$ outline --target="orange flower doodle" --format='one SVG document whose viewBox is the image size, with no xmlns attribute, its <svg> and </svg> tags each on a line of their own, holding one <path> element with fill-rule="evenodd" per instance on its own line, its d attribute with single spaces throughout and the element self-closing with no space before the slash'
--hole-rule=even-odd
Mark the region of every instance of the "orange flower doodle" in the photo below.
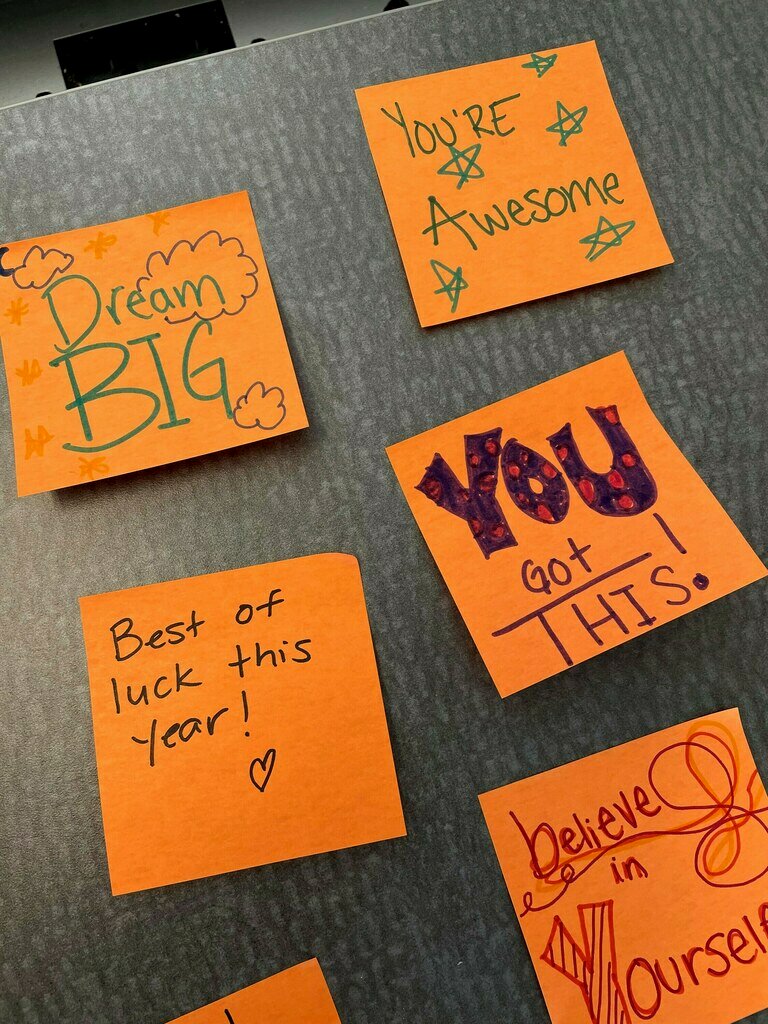
<svg viewBox="0 0 768 1024">
<path fill-rule="evenodd" d="M 108 248 L 114 245 L 116 241 L 116 235 L 107 235 L 99 231 L 96 238 L 90 241 L 85 247 L 84 252 L 92 251 L 95 258 L 102 259 Z"/>
<path fill-rule="evenodd" d="M 29 311 L 29 306 L 23 299 L 19 298 L 11 302 L 4 315 L 8 318 L 13 325 L 21 325 L 23 318 Z"/>
</svg>

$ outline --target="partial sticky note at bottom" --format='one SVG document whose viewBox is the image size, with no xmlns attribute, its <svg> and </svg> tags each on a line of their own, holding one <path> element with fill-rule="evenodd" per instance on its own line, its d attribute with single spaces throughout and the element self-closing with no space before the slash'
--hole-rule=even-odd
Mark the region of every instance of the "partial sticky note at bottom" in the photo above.
<svg viewBox="0 0 768 1024">
<path fill-rule="evenodd" d="M 168 1024 L 341 1024 L 317 959 L 312 959 L 175 1019 Z"/>
</svg>

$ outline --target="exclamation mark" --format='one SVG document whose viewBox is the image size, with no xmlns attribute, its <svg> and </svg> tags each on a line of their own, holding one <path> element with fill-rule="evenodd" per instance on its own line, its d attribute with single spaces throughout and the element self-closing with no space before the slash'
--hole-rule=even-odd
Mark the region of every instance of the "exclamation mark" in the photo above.
<svg viewBox="0 0 768 1024">
<path fill-rule="evenodd" d="M 244 724 L 247 725 L 249 720 L 249 709 L 247 695 L 246 691 L 242 689 L 241 693 L 243 708 Z M 249 732 L 246 728 L 245 735 L 247 737 L 251 736 Z"/>
<path fill-rule="evenodd" d="M 652 513 L 667 538 L 680 554 L 685 555 L 688 553 L 686 549 L 662 517 L 657 513 Z M 692 583 L 695 588 L 700 591 L 704 591 L 708 588 L 710 581 L 708 577 L 702 573 L 697 572 L 692 579 Z"/>
<path fill-rule="evenodd" d="M 667 538 L 680 554 L 687 555 L 687 550 L 673 533 L 671 529 L 662 517 L 658 513 L 654 512 L 653 515 L 657 521 Z"/>
</svg>

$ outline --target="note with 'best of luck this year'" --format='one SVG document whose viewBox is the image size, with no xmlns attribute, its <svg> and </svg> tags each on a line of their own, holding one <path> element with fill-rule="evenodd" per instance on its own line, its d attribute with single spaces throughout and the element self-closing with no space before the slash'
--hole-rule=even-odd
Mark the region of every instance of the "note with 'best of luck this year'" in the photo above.
<svg viewBox="0 0 768 1024">
<path fill-rule="evenodd" d="M 734 708 L 671 728 L 481 795 L 480 802 L 553 1024 L 732 1024 L 768 1006 L 768 799 L 737 713 Z"/>
<path fill-rule="evenodd" d="M 616 107 L 594 41 L 359 89 L 356 97 L 421 326 L 429 326 L 620 277 L 673 262 Z"/>
<path fill-rule="evenodd" d="M 306 427 L 307 420 L 247 193 L 242 192 L 95 227 L 73 230 L 0 247 L 0 323 L 11 410 L 18 492 L 22 496 L 80 484 L 237 446 Z"/>
<path fill-rule="evenodd" d="M 281 972 L 214 1002 L 177 1018 L 168 1024 L 341 1024 L 318 961 L 313 959 Z"/>
<path fill-rule="evenodd" d="M 322 554 L 81 598 L 81 609 L 89 674 L 97 765 L 110 878 L 114 895 L 406 835 L 358 562 L 351 555 Z"/>
<path fill-rule="evenodd" d="M 623 352 L 617 353 L 388 448 L 389 457 L 417 522 L 502 697 L 633 638 L 767 575 L 764 565 L 653 414 Z"/>
</svg>

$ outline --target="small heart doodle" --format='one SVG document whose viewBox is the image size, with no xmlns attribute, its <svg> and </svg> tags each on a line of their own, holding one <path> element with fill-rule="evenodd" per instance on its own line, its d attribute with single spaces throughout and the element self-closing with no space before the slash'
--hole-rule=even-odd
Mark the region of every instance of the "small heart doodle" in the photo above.
<svg viewBox="0 0 768 1024">
<path fill-rule="evenodd" d="M 251 763 L 249 771 L 250 779 L 253 784 L 260 792 L 264 792 L 273 771 L 276 757 L 276 752 L 274 748 L 270 748 L 266 752 L 263 757 L 254 759 Z"/>
</svg>

